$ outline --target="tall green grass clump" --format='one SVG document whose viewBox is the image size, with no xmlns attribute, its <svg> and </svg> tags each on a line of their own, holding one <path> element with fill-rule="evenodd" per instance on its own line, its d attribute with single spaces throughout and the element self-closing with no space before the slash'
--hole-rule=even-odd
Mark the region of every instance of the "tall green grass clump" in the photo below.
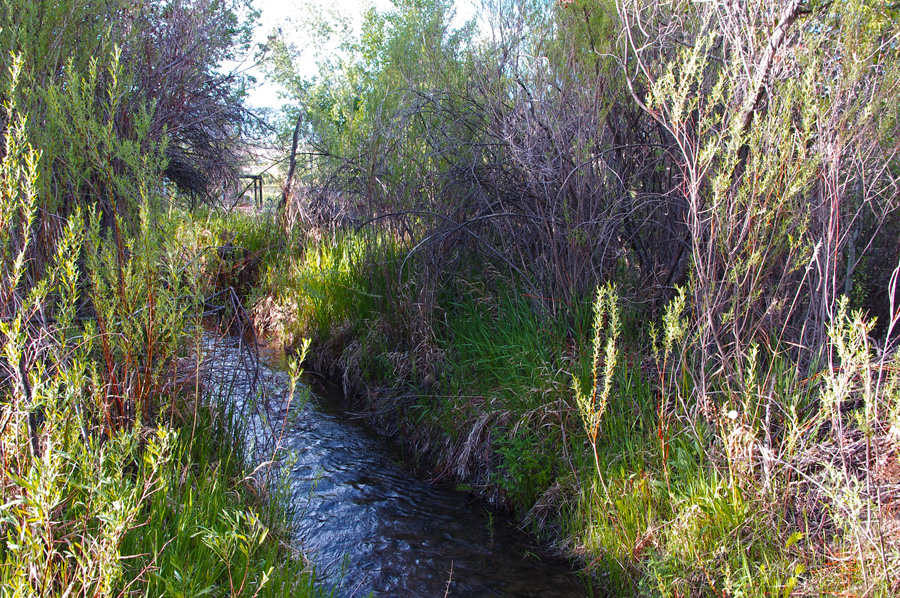
<svg viewBox="0 0 900 598">
<path fill-rule="evenodd" d="M 125 559 L 127 576 L 138 581 L 144 593 L 153 596 L 199 596 L 212 593 L 233 596 L 309 596 L 318 594 L 313 586 L 314 578 L 306 560 L 301 555 L 288 553 L 280 543 L 290 532 L 288 518 L 295 515 L 286 501 L 276 492 L 256 495 L 246 473 L 247 458 L 242 428 L 227 406 L 203 405 L 199 410 L 196 427 L 186 426 L 173 432 L 169 461 L 159 480 L 160 492 L 155 492 L 142 501 L 141 526 L 130 529 L 122 541 L 121 554 L 129 558 Z"/>
<path fill-rule="evenodd" d="M 322 345 L 329 337 L 346 336 L 348 328 L 354 327 L 357 334 L 365 334 L 365 324 L 376 315 L 376 308 L 385 303 L 384 285 L 372 271 L 383 266 L 393 270 L 399 262 L 392 244 L 388 241 L 371 244 L 364 234 L 345 231 L 321 238 L 294 239 L 279 251 L 271 254 L 260 266 L 260 280 L 254 306 L 256 317 L 264 330 L 269 329 L 287 345 L 295 346 L 300 338 L 310 337 Z"/>
<path fill-rule="evenodd" d="M 566 458 L 572 451 L 569 420 L 568 373 L 573 361 L 579 361 L 580 349 L 573 344 L 568 323 L 563 319 L 548 319 L 545 314 L 535 310 L 530 298 L 512 288 L 496 293 L 488 289 L 488 281 L 477 280 L 470 283 L 458 281 L 440 293 L 436 305 L 441 315 L 435 326 L 435 342 L 442 352 L 433 380 L 419 381 L 423 393 L 415 414 L 442 430 L 454 447 L 449 457 L 454 473 L 501 503 L 524 514 L 567 468 Z"/>
</svg>

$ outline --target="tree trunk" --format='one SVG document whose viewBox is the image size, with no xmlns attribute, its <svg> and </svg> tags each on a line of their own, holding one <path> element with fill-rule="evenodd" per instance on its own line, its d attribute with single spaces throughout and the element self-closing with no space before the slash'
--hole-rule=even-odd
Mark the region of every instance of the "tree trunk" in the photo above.
<svg viewBox="0 0 900 598">
<path fill-rule="evenodd" d="M 292 183 L 296 166 L 296 157 L 299 140 L 299 135 L 302 122 L 302 113 L 298 116 L 293 134 L 287 174 L 283 188 L 281 201 L 279 206 L 279 210 L 283 218 L 290 197 L 292 192 Z"/>
</svg>

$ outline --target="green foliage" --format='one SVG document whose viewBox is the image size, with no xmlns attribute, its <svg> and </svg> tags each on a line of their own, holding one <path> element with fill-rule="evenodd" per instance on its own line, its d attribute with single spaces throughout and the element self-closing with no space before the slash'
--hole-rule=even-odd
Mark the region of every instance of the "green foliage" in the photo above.
<svg viewBox="0 0 900 598">
<path fill-rule="evenodd" d="M 67 213 L 77 205 L 85 206 L 96 203 L 114 214 L 121 202 L 135 202 L 128 206 L 133 210 L 138 196 L 131 185 L 147 177 L 145 166 L 155 167 L 149 176 L 159 176 L 158 139 L 151 143 L 147 137 L 149 125 L 148 106 L 133 115 L 136 120 L 134 133 L 122 126 L 123 104 L 130 84 L 119 61 L 120 53 L 102 20 L 108 6 L 100 2 L 23 2 L 7 0 L 0 9 L 10 18 L 2 33 L 3 47 L 14 53 L 22 67 L 21 82 L 16 91 L 18 108 L 29 117 L 28 134 L 32 144 L 41 149 L 39 206 L 51 213 Z"/>
<path fill-rule="evenodd" d="M 594 335 L 592 345 L 593 355 L 591 364 L 592 386 L 589 394 L 583 392 L 580 380 L 577 376 L 573 377 L 573 384 L 576 402 L 583 425 L 594 452 L 595 464 L 600 475 L 599 457 L 597 453 L 597 440 L 603 415 L 607 407 L 614 384 L 613 376 L 616 370 L 618 358 L 617 343 L 621 328 L 617 295 L 614 287 L 608 286 L 602 289 L 598 288 L 593 308 L 594 320 Z"/>
<path fill-rule="evenodd" d="M 148 497 L 142 504 L 142 527 L 131 529 L 122 542 L 121 552 L 127 559 L 129 577 L 146 580 L 145 591 L 152 596 L 200 596 L 212 593 L 233 596 L 313 596 L 313 577 L 302 559 L 286 558 L 278 544 L 278 538 L 269 534 L 273 528 L 284 534 L 283 523 L 290 506 L 277 494 L 270 495 L 269 502 L 260 504 L 249 495 L 243 482 L 244 456 L 242 430 L 229 423 L 235 420 L 226 412 L 203 407 L 193 438 L 184 430 L 176 439 L 170 466 L 164 470 L 160 483 L 164 490 Z M 148 562 L 151 566 L 149 572 L 142 571 Z"/>
<path fill-rule="evenodd" d="M 3 0 L 0 4 L 0 22 L 4 23 L 0 35 L 0 47 L 4 48 L 0 61 L 3 72 L 8 72 L 13 57 L 25 57 L 23 88 L 36 91 L 47 87 L 68 70 L 86 72 L 92 59 L 107 54 L 112 48 L 114 41 L 109 38 L 109 17 L 115 16 L 121 6 L 118 2 L 112 3 L 101 0 L 43 0 L 35 2 L 24 2 L 20 0 Z"/>
<path fill-rule="evenodd" d="M 154 139 L 152 132 L 152 108 L 140 107 L 129 115 L 130 127 L 124 128 L 117 123 L 126 107 L 129 84 L 123 77 L 119 50 L 115 49 L 108 55 L 101 55 L 102 63 L 95 59 L 91 60 L 85 72 L 76 71 L 72 60 L 67 61 L 65 82 L 50 85 L 42 91 L 47 108 L 47 115 L 38 141 L 45 157 L 41 177 L 47 182 L 43 189 L 43 208 L 49 211 L 66 213 L 72 206 L 98 204 L 109 218 L 119 214 L 127 223 L 134 219 L 142 204 L 156 198 L 159 194 L 156 188 L 165 164 L 165 140 Z M 66 180 L 72 189 L 62 193 L 59 186 Z"/>
<path fill-rule="evenodd" d="M 125 533 L 138 524 L 142 503 L 160 482 L 160 469 L 166 468 L 172 441 L 166 430 L 145 442 L 145 460 L 137 468 L 138 484 L 128 473 L 136 453 L 140 430 L 123 431 L 114 435 L 101 447 L 97 444 L 87 444 L 76 434 L 66 412 L 50 407 L 45 412 L 45 433 L 48 443 L 43 457 L 31 463 L 21 461 L 5 471 L 3 522 L 5 542 L 2 551 L 2 584 L 4 596 L 81 594 L 99 596 L 111 596 L 122 586 L 123 576 L 119 547 Z M 6 447 L 13 448 L 12 437 L 27 443 L 23 425 L 18 424 L 5 440 Z M 41 398 L 53 403 L 57 397 L 45 395 Z"/>
<path fill-rule="evenodd" d="M 411 1 L 401 0 L 385 13 L 370 8 L 364 15 L 361 34 L 358 39 L 351 35 L 346 20 L 338 15 L 319 15 L 305 22 L 306 35 L 320 46 L 328 43 L 327 36 L 341 35 L 342 42 L 333 54 L 318 57 L 320 72 L 313 80 L 303 81 L 297 74 L 300 49 L 288 45 L 285 40 L 275 40 L 275 57 L 270 67 L 275 79 L 285 84 L 303 107 L 305 138 L 325 163 L 313 174 L 322 176 L 333 168 L 344 170 L 339 176 L 361 181 L 370 199 L 406 205 L 423 195 L 435 201 L 437 190 L 429 181 L 431 171 L 447 166 L 429 150 L 445 126 L 437 110 L 427 107 L 437 97 L 453 97 L 466 83 L 464 50 L 472 39 L 472 27 L 452 30 L 453 4 L 444 0 Z M 293 132 L 295 118 L 294 111 L 286 122 L 284 138 Z"/>
<path fill-rule="evenodd" d="M 188 267 L 199 259 L 203 247 L 176 247 L 170 242 L 177 224 L 151 209 L 154 189 L 128 171 L 120 174 L 143 199 L 133 236 L 117 217 L 104 231 L 97 213 L 74 206 L 38 266 L 26 260 L 37 226 L 39 155 L 28 143 L 26 115 L 10 92 L 5 109 L 4 152 L 0 161 L 0 293 L 2 313 L 0 324 L 0 448 L 4 458 L 0 476 L 0 596 L 118 596 L 128 592 L 192 596 L 208 593 L 254 596 L 312 594 L 311 579 L 304 563 L 287 558 L 272 529 L 284 534 L 284 504 L 276 500 L 266 507 L 244 487 L 241 430 L 227 414 L 215 413 L 196 392 L 190 397 L 177 369 L 191 366 L 189 349 L 198 343 L 185 333 L 202 300 L 202 283 Z M 187 403 L 199 420 L 184 421 Z"/>
<path fill-rule="evenodd" d="M 3 144 L 4 154 L 0 163 L 0 228 L 3 232 L 0 244 L 2 297 L 2 314 L 8 316 L 16 311 L 18 306 L 14 293 L 18 290 L 23 276 L 28 247 L 31 240 L 30 234 L 35 214 L 39 153 L 27 143 L 26 130 L 26 117 L 17 112 L 15 100 L 11 97 L 3 107 L 5 127 L 3 134 Z M 15 60 L 11 67 L 10 80 L 11 91 L 15 89 L 21 72 L 21 61 Z"/>
<path fill-rule="evenodd" d="M 39 269 L 51 256 L 44 250 L 52 245 L 58 227 L 54 215 L 66 217 L 80 209 L 83 213 L 99 209 L 106 227 L 114 226 L 119 244 L 137 223 L 140 206 L 152 201 L 160 202 L 160 177 L 165 164 L 166 142 L 152 132 L 152 110 L 141 106 L 128 114 L 129 126 L 122 126 L 130 84 L 124 77 L 118 48 L 113 48 L 89 59 L 84 71 L 77 70 L 75 57 L 68 57 L 57 78 L 48 78 L 40 84 L 34 80 L 35 72 L 28 72 L 29 58 L 21 55 L 14 58 L 9 70 L 7 99 L 15 108 L 8 112 L 39 152 L 35 154 L 36 177 L 32 183 L 39 225 L 34 228 L 39 242 L 30 248 L 28 257 L 34 259 L 33 268 Z"/>
<path fill-rule="evenodd" d="M 248 117 L 242 105 L 244 77 L 220 72 L 224 62 L 249 49 L 251 26 L 257 16 L 245 0 L 115 0 L 105 1 L 40 0 L 1 0 L 0 13 L 4 25 L 0 33 L 0 69 L 5 77 L 14 55 L 23 64 L 18 102 L 21 110 L 29 115 L 29 139 L 41 152 L 41 208 L 66 215 L 76 206 L 101 205 L 109 219 L 117 212 L 129 221 L 135 220 L 139 198 L 135 187 L 149 177 L 158 184 L 163 173 L 181 189 L 200 194 L 214 193 L 212 185 L 236 177 L 236 136 Z"/>
<path fill-rule="evenodd" d="M 502 460 L 494 481 L 503 492 L 506 500 L 514 507 L 524 509 L 534 504 L 546 490 L 554 483 L 560 463 L 553 451 L 560 441 L 558 434 L 548 434 L 538 429 L 533 429 L 533 424 L 528 421 L 523 421 L 510 431 L 498 434 L 494 448 Z"/>
</svg>

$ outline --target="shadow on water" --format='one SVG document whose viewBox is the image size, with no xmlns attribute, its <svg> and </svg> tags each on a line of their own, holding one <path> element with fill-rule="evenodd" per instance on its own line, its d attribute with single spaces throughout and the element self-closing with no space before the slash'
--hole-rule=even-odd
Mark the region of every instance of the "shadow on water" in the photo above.
<svg viewBox="0 0 900 598">
<path fill-rule="evenodd" d="M 206 358 L 207 388 L 230 390 L 239 409 L 245 414 L 255 455 L 261 462 L 272 455 L 273 440 L 284 429 L 278 463 L 297 510 L 296 543 L 316 566 L 319 577 L 337 586 L 336 596 L 459 597 L 564 598 L 587 596 L 589 591 L 566 562 L 549 557 L 505 515 L 492 512 L 465 493 L 420 481 L 398 464 L 394 448 L 360 421 L 347 415 L 341 395 L 314 390 L 302 406 L 297 403 L 286 423 L 284 406 L 289 395 L 289 377 L 276 366 L 268 367 L 264 359 L 254 373 L 255 361 L 228 339 L 210 338 Z"/>
</svg>

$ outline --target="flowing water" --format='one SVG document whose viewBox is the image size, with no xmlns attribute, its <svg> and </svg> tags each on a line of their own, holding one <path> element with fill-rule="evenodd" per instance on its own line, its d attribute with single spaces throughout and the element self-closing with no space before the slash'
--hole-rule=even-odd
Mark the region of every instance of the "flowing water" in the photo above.
<svg viewBox="0 0 900 598">
<path fill-rule="evenodd" d="M 236 406 L 246 415 L 255 458 L 263 461 L 280 435 L 282 448 L 278 461 L 298 512 L 295 543 L 315 564 L 319 577 L 336 587 L 336 596 L 459 597 L 529 597 L 564 598 L 587 596 L 587 589 L 566 563 L 549 557 L 507 517 L 493 512 L 464 492 L 420 481 L 398 463 L 393 446 L 347 413 L 340 395 L 313 391 L 303 405 L 299 395 L 285 420 L 290 381 L 282 369 L 257 362 L 232 339 L 208 338 L 206 387 L 231 392 Z"/>
</svg>

